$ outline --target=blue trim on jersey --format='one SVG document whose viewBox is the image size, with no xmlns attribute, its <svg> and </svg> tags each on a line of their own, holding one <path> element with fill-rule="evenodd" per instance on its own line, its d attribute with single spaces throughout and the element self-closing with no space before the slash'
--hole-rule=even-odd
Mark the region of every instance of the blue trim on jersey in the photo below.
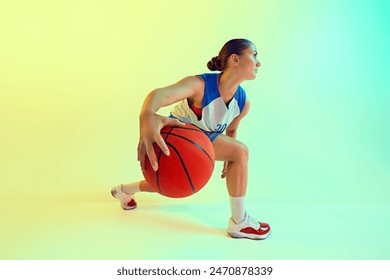
<svg viewBox="0 0 390 280">
<path fill-rule="evenodd" d="M 218 79 L 221 74 L 222 73 L 204 73 L 206 74 L 202 74 L 196 75 L 202 78 L 205 82 L 204 98 L 203 99 L 202 104 L 202 108 L 206 107 L 208 105 L 214 100 L 220 97 L 220 93 L 218 89 Z M 233 98 L 236 99 L 241 113 L 245 105 L 246 100 L 246 96 L 245 92 L 241 86 L 239 85 L 237 89 Z"/>
<path fill-rule="evenodd" d="M 239 108 L 240 108 L 240 113 L 242 112 L 245 105 L 246 100 L 246 96 L 245 91 L 241 88 L 243 87 L 239 86 L 235 94 L 234 98 L 237 100 Z"/>
<path fill-rule="evenodd" d="M 210 140 L 210 142 L 212 142 L 222 133 L 220 132 L 215 131 L 213 132 L 209 132 L 202 130 Z"/>
<path fill-rule="evenodd" d="M 217 80 L 220 74 L 211 73 L 205 73 L 207 74 L 204 74 L 196 75 L 200 77 L 205 81 L 205 86 L 204 95 L 202 103 L 202 108 L 206 107 L 209 104 L 214 100 L 220 97 L 220 94 L 218 88 Z"/>
<path fill-rule="evenodd" d="M 183 122 L 191 123 L 205 131 L 223 133 L 224 131 L 233 120 L 241 114 L 244 108 L 246 100 L 246 94 L 239 84 L 233 97 L 228 104 L 225 103 L 218 89 L 218 79 L 221 74 L 219 73 L 206 73 L 197 75 L 199 78 L 204 80 L 204 94 L 202 100 L 202 116 L 199 120 L 199 118 L 190 107 L 187 99 L 183 99 L 175 106 L 171 112 L 171 114 Z"/>
</svg>

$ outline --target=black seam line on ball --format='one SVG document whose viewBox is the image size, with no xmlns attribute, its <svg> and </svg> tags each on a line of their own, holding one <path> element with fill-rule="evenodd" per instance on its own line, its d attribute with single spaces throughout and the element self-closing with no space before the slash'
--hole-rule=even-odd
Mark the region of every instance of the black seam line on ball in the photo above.
<svg viewBox="0 0 390 280">
<path fill-rule="evenodd" d="M 194 194 L 196 192 L 195 189 L 195 188 L 192 181 L 186 166 L 185 165 L 183 160 L 179 152 L 172 144 L 168 143 L 166 144 L 171 147 L 176 153 L 178 156 L 184 170 L 187 178 L 190 184 L 191 188 Z"/>
<path fill-rule="evenodd" d="M 159 175 L 159 168 L 156 172 L 156 181 L 158 189 L 158 192 L 161 194 L 163 194 L 160 184 Z M 168 137 L 171 133 L 171 132 L 173 129 L 173 127 L 171 127 L 168 132 L 165 132 L 161 134 L 166 134 L 164 138 L 164 141 L 166 141 Z M 160 149 L 158 157 L 158 165 L 160 165 L 160 161 L 162 154 L 162 150 Z"/>
<path fill-rule="evenodd" d="M 199 149 L 204 152 L 209 159 L 212 164 L 214 164 L 212 159 L 211 157 L 205 149 L 201 146 L 195 142 L 190 139 L 180 135 L 173 133 L 168 134 L 174 136 L 175 136 L 183 139 L 191 143 Z"/>
</svg>

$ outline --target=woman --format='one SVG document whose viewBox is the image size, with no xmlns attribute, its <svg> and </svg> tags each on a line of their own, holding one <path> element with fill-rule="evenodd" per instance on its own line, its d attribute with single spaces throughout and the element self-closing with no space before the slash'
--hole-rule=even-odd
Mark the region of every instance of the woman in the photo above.
<svg viewBox="0 0 390 280">
<path fill-rule="evenodd" d="M 181 126 L 185 123 L 191 123 L 202 129 L 208 136 L 214 147 L 216 160 L 224 161 L 221 178 L 226 178 L 227 187 L 230 198 L 231 214 L 227 230 L 230 236 L 237 238 L 264 239 L 271 233 L 270 225 L 258 221 L 246 213 L 244 203 L 247 188 L 248 158 L 248 148 L 241 142 L 236 139 L 236 134 L 239 123 L 248 112 L 250 104 L 243 89 L 240 85 L 243 81 L 255 79 L 260 63 L 257 59 L 257 53 L 255 45 L 251 41 L 244 39 L 234 39 L 227 42 L 220 51 L 218 56 L 208 62 L 207 67 L 212 71 L 221 71 L 221 73 L 211 73 L 187 77 L 170 86 L 153 90 L 146 98 L 142 107 L 140 115 L 140 138 L 138 148 L 138 159 L 143 170 L 145 165 L 145 160 L 150 160 L 153 169 L 157 170 L 158 166 L 152 143 L 157 143 L 165 154 L 169 156 L 169 150 L 159 132 L 164 126 L 169 125 Z M 114 197 L 120 200 L 122 208 L 126 210 L 134 209 L 137 205 L 134 196 L 135 192 L 157 192 L 146 180 L 129 184 L 123 184 L 113 188 L 111 192 Z M 173 110 L 170 117 L 161 116 L 156 114 L 159 108 L 170 105 L 179 102 Z M 222 134 L 226 129 L 226 135 Z"/>
</svg>

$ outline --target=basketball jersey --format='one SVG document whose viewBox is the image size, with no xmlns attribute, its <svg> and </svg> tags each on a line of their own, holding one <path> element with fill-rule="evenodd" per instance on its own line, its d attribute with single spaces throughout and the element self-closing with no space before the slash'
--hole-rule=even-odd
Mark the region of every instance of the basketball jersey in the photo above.
<svg viewBox="0 0 390 280">
<path fill-rule="evenodd" d="M 236 117 L 240 115 L 244 107 L 246 99 L 245 91 L 239 85 L 231 101 L 226 105 L 220 94 L 218 87 L 218 79 L 221 73 L 205 73 L 207 74 L 196 75 L 203 79 L 205 83 L 204 95 L 202 103 L 202 117 L 199 119 L 190 107 L 187 99 L 182 100 L 176 105 L 171 113 L 171 115 L 185 123 L 191 123 L 205 131 L 223 133 L 226 128 Z"/>
</svg>

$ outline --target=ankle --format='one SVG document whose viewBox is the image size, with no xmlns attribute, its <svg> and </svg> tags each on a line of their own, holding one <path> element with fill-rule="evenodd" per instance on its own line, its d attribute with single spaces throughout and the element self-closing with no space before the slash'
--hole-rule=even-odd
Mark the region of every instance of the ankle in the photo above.
<svg viewBox="0 0 390 280">
<path fill-rule="evenodd" d="M 245 215 L 244 198 L 246 197 L 242 196 L 240 197 L 230 197 L 231 215 L 231 217 L 235 223 L 239 223 L 243 221 L 245 217 Z"/>
<path fill-rule="evenodd" d="M 133 194 L 137 192 L 140 192 L 139 182 L 133 182 L 135 183 L 123 184 L 121 185 L 121 189 L 124 193 L 129 194 Z"/>
</svg>

